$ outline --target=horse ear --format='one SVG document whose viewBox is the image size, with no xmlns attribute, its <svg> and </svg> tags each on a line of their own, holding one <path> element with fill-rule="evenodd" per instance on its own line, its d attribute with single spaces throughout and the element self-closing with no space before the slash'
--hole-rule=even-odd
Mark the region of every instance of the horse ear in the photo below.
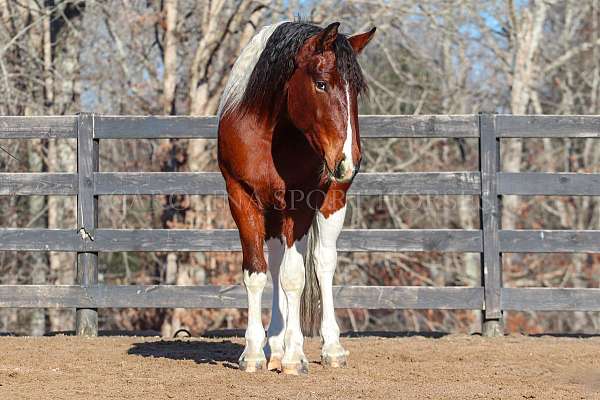
<svg viewBox="0 0 600 400">
<path fill-rule="evenodd" d="M 364 48 L 370 41 L 375 33 L 376 29 L 374 26 L 370 31 L 353 35 L 347 39 L 349 41 L 356 54 L 360 54 Z"/>
<path fill-rule="evenodd" d="M 339 22 L 334 22 L 326 27 L 322 32 L 317 35 L 318 36 L 316 48 L 316 51 L 320 53 L 331 49 L 337 37 L 338 33 L 338 28 L 340 24 Z"/>
</svg>

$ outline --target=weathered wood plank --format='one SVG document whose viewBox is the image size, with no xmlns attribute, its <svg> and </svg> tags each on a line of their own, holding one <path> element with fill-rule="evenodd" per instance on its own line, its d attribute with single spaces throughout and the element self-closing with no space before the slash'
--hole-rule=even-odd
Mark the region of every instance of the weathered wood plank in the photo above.
<svg viewBox="0 0 600 400">
<path fill-rule="evenodd" d="M 218 286 L 171 286 L 167 285 L 145 286 L 138 285 L 96 286 L 83 287 L 74 285 L 0 285 L 0 307 L 35 308 L 129 308 L 247 308 L 247 299 L 244 288 L 238 285 Z M 483 304 L 483 289 L 479 287 L 405 287 L 383 286 L 334 286 L 333 292 L 336 308 L 399 309 L 480 309 Z M 271 304 L 272 288 L 268 285 L 262 298 L 263 308 L 270 308 Z"/>
<path fill-rule="evenodd" d="M 82 250 L 82 241 L 75 229 L 33 229 L 11 228 L 2 228 L 0 231 L 0 251 L 6 250 L 21 251 L 77 251 Z"/>
<path fill-rule="evenodd" d="M 96 116 L 95 139 L 130 139 L 143 138 L 147 139 L 168 138 L 216 138 L 218 122 L 216 117 L 156 116 Z"/>
<path fill-rule="evenodd" d="M 0 116 L 0 139 L 29 139 L 42 138 L 46 139 L 61 138 L 76 138 L 76 116 L 38 116 L 34 117 L 10 116 Z"/>
<path fill-rule="evenodd" d="M 351 252 L 368 251 L 390 252 L 411 251 L 419 252 L 424 251 L 453 252 L 482 252 L 481 230 L 438 229 L 347 229 L 342 231 L 338 241 L 338 250 Z"/>
<path fill-rule="evenodd" d="M 356 177 L 350 189 L 350 194 L 363 195 L 378 195 L 382 194 L 395 195 L 413 194 L 424 195 L 479 195 L 481 191 L 480 175 L 479 172 L 407 172 L 405 173 L 359 173 Z"/>
<path fill-rule="evenodd" d="M 199 230 L 177 229 L 97 229 L 94 241 L 90 243 L 93 250 L 102 252 L 111 251 L 234 251 L 241 251 L 238 229 Z"/>
<path fill-rule="evenodd" d="M 69 173 L 0 173 L 0 195 L 73 195 L 77 194 L 78 181 L 77 174 Z"/>
<path fill-rule="evenodd" d="M 216 117 L 153 116 L 97 116 L 95 138 L 102 139 L 167 138 L 216 138 L 218 123 Z M 385 138 L 402 137 L 407 138 L 478 137 L 477 115 L 437 115 L 403 116 L 360 116 L 359 120 L 361 136 L 365 138 Z"/>
<path fill-rule="evenodd" d="M 77 253 L 77 282 L 82 288 L 98 284 L 98 253 L 89 249 L 89 244 L 93 242 L 98 222 L 98 200 L 94 193 L 94 173 L 99 170 L 99 145 L 98 140 L 94 139 L 95 115 L 86 113 L 78 115 L 77 124 L 77 132 L 78 136 L 77 145 L 78 173 L 77 220 L 78 231 L 82 240 L 84 251 Z M 98 330 L 98 323 L 97 310 L 85 307 L 76 309 L 76 335 L 81 336 L 97 336 Z"/>
<path fill-rule="evenodd" d="M 498 174 L 498 190 L 499 194 L 508 195 L 588 195 L 595 196 L 600 195 L 600 174 L 565 173 L 520 172 L 516 173 L 502 172 Z"/>
<path fill-rule="evenodd" d="M 479 137 L 478 122 L 477 115 L 421 115 L 417 116 L 409 115 L 388 116 L 380 115 L 365 115 L 359 117 L 359 124 L 361 137 L 382 138 L 431 138 L 462 137 Z"/>
<path fill-rule="evenodd" d="M 483 285 L 485 289 L 485 305 L 484 326 L 487 320 L 495 326 L 499 324 L 499 320 L 502 315 L 500 300 L 502 281 L 502 262 L 500 253 L 498 232 L 500 221 L 500 207 L 497 189 L 497 182 L 496 175 L 499 169 L 499 141 L 496 136 L 495 116 L 488 114 L 480 114 L 480 166 L 482 187 L 481 208 L 482 240 L 483 240 L 482 271 Z M 483 332 L 494 332 L 496 328 L 483 327 Z"/>
<path fill-rule="evenodd" d="M 117 172 L 95 173 L 95 193 L 101 195 L 146 194 L 152 195 L 177 193 L 211 195 L 226 195 L 224 181 L 220 173 L 216 172 Z M 430 172 L 426 173 L 359 173 L 350 189 L 350 193 L 355 195 L 406 194 L 457 195 L 478 195 L 480 191 L 479 172 Z"/>
<path fill-rule="evenodd" d="M 0 250 L 37 251 L 90 251 L 94 252 L 105 251 L 240 251 L 239 235 L 236 229 L 216 230 L 138 229 L 96 229 L 94 239 L 91 243 L 84 243 L 76 229 L 10 229 L 0 229 Z M 482 248 L 481 241 L 481 230 L 435 230 L 351 229 L 343 230 L 338 243 L 338 251 L 359 252 L 373 251 L 384 252 L 414 251 L 467 252 L 480 252 Z"/>
<path fill-rule="evenodd" d="M 193 138 L 215 138 L 217 129 L 217 117 L 151 116 L 96 116 L 96 138 L 160 138 L 164 137 Z M 362 137 L 478 137 L 477 115 L 379 116 L 378 115 L 359 116 Z M 497 133 L 499 137 L 600 137 L 600 116 L 529 116 L 497 115 Z M 2 116 L 0 120 L 0 139 L 51 138 L 75 138 L 75 116 L 50 116 L 34 117 Z"/>
<path fill-rule="evenodd" d="M 94 241 L 88 244 L 90 250 L 99 251 L 241 251 L 239 235 L 236 229 L 209 230 L 149 229 L 128 230 L 112 229 L 97 229 Z M 352 252 L 372 251 L 387 252 L 411 251 L 470 252 L 481 252 L 481 232 L 477 230 L 419 230 L 367 229 L 350 229 L 342 231 L 338 243 L 338 250 Z"/>
<path fill-rule="evenodd" d="M 518 253 L 522 252 L 539 253 L 572 253 L 576 252 L 589 253 L 600 252 L 600 230 L 500 230 L 500 247 L 502 252 L 511 252 Z"/>
<path fill-rule="evenodd" d="M 191 194 L 214 195 L 226 195 L 225 186 L 221 173 L 215 172 L 103 172 L 100 173 L 95 173 L 95 193 L 101 195 L 148 194 L 148 195 L 171 194 Z"/>
<path fill-rule="evenodd" d="M 537 137 L 560 138 L 570 137 L 575 138 L 600 138 L 600 116 L 565 115 L 567 116 L 555 115 L 496 115 L 497 126 L 497 136 L 506 138 L 527 137 L 532 138 Z"/>
<path fill-rule="evenodd" d="M 529 311 L 600 311 L 600 289 L 596 288 L 502 288 L 502 308 L 506 310 Z"/>
</svg>

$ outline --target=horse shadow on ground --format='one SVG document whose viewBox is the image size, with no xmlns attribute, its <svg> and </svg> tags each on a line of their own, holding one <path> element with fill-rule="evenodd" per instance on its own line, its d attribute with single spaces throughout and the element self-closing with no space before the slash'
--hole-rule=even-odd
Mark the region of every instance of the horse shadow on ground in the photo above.
<svg viewBox="0 0 600 400">
<path fill-rule="evenodd" d="M 243 350 L 243 345 L 232 342 L 230 338 L 244 338 L 244 330 L 236 329 L 226 329 L 209 331 L 194 340 L 179 339 L 171 340 L 147 341 L 134 343 L 128 351 L 128 355 L 135 355 L 144 357 L 163 358 L 174 360 L 191 360 L 199 364 L 221 365 L 227 368 L 238 369 L 238 360 Z M 445 337 L 446 333 L 432 332 L 427 333 L 403 332 L 349 332 L 342 335 L 344 337 L 354 338 L 369 337 L 406 337 L 419 336 L 433 338 Z M 211 339 L 205 341 L 201 339 Z"/>
<path fill-rule="evenodd" d="M 198 364 L 221 365 L 227 368 L 238 369 L 238 359 L 243 350 L 243 345 L 232 342 L 230 338 L 244 338 L 244 330 L 232 329 L 216 330 L 206 332 L 200 337 L 195 340 L 163 340 L 133 343 L 132 347 L 128 350 L 128 354 L 145 357 L 162 358 L 177 360 L 192 360 Z M 341 335 L 350 338 L 373 337 L 408 337 L 419 336 L 437 339 L 446 336 L 446 333 L 436 332 L 379 332 L 349 332 Z M 202 341 L 202 339 L 212 339 L 209 341 Z"/>
<path fill-rule="evenodd" d="M 159 341 L 134 343 L 128 351 L 128 354 L 142 356 L 142 357 L 165 358 L 175 360 L 191 360 L 199 364 L 221 365 L 227 368 L 238 369 L 238 359 L 243 350 L 243 346 L 228 340 L 215 341 L 187 340 L 161 340 Z"/>
</svg>

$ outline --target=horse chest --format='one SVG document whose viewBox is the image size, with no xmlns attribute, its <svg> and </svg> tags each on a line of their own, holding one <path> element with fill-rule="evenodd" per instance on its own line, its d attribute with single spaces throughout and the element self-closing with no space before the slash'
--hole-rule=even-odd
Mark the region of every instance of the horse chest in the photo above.
<svg viewBox="0 0 600 400">
<path fill-rule="evenodd" d="M 328 188 L 328 183 L 323 179 L 313 174 L 298 174 L 298 171 L 293 177 L 288 174 L 285 178 L 280 175 L 276 169 L 272 169 L 268 180 L 262 182 L 254 187 L 255 193 L 264 209 L 285 210 L 294 210 L 308 206 L 313 203 L 316 208 L 321 201 Z"/>
</svg>

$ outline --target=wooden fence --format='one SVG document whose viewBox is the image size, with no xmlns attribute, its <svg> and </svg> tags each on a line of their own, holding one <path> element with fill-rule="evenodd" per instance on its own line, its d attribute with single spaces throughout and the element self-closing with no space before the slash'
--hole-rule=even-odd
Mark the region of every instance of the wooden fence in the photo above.
<svg viewBox="0 0 600 400">
<path fill-rule="evenodd" d="M 550 173 L 509 173 L 500 171 L 499 151 L 501 138 L 600 138 L 600 116 L 519 116 L 483 114 L 448 116 L 361 116 L 360 121 L 362 138 L 480 138 L 480 170 L 467 172 L 387 173 L 359 173 L 351 191 L 357 195 L 410 194 L 480 196 L 481 229 L 466 230 L 454 229 L 348 229 L 343 231 L 338 244 L 339 251 L 401 252 L 406 251 L 471 252 L 481 253 L 482 279 L 480 287 L 337 286 L 334 291 L 336 306 L 342 308 L 400 309 L 482 309 L 484 317 L 483 332 L 490 335 L 499 334 L 502 310 L 600 310 L 600 289 L 558 288 L 502 288 L 502 252 L 600 252 L 600 231 L 500 230 L 501 195 L 600 195 L 600 174 Z M 136 194 L 159 195 L 177 193 L 208 195 L 225 192 L 220 174 L 205 172 L 183 173 L 149 172 L 99 172 L 99 141 L 107 139 L 178 138 L 215 138 L 217 129 L 215 117 L 137 117 L 82 114 L 65 117 L 0 117 L 0 139 L 77 138 L 78 173 L 0 173 L 0 195 L 77 195 L 77 229 L 0 229 L 0 250 L 35 251 L 64 251 L 77 253 L 77 285 L 0 285 L 0 307 L 43 308 L 76 308 L 76 330 L 79 335 L 97 335 L 97 307 L 174 307 L 193 308 L 246 307 L 245 291 L 239 286 L 185 286 L 103 285 L 98 283 L 98 253 L 117 251 L 240 251 L 236 230 L 107 229 L 98 227 L 98 196 Z M 265 307 L 270 307 L 270 288 L 262 299 Z"/>
</svg>

